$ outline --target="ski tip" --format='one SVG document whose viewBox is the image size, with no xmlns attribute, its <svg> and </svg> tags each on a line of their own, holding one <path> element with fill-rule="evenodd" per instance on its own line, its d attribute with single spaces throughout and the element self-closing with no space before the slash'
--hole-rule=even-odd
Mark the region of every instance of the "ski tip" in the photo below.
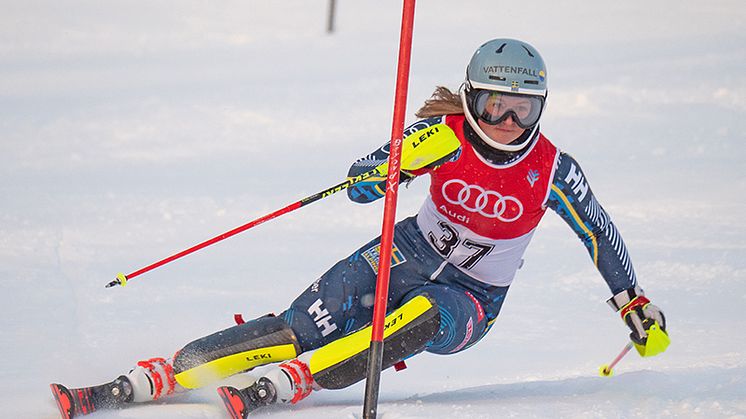
<svg viewBox="0 0 746 419">
<path fill-rule="evenodd" d="M 245 419 L 248 415 L 248 413 L 243 399 L 240 394 L 238 389 L 228 386 L 223 386 L 216 389 L 218 393 L 224 403 L 225 407 L 232 419 Z"/>
<path fill-rule="evenodd" d="M 74 414 L 74 404 L 72 396 L 69 390 L 64 386 L 60 384 L 53 383 L 49 385 L 58 407 L 61 415 L 63 419 L 69 419 L 73 418 Z"/>
</svg>

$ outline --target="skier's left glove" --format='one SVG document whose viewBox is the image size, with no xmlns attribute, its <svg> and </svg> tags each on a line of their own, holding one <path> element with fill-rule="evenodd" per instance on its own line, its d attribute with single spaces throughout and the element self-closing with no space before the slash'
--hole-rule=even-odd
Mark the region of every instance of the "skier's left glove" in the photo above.
<svg viewBox="0 0 746 419">
<path fill-rule="evenodd" d="M 613 296 L 607 303 L 615 310 L 620 313 L 621 317 L 632 331 L 630 338 L 640 355 L 644 357 L 653 356 L 664 352 L 671 342 L 666 331 L 666 321 L 663 312 L 646 298 L 641 288 L 636 286 L 625 290 Z"/>
</svg>

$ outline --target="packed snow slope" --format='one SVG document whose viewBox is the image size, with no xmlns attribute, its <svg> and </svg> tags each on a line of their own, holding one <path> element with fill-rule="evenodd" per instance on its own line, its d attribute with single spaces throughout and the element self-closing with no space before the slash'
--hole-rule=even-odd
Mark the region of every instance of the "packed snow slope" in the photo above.
<svg viewBox="0 0 746 419">
<path fill-rule="evenodd" d="M 338 194 L 133 280 L 126 288 L 103 288 L 119 272 L 127 273 L 341 181 L 351 162 L 389 140 L 402 3 L 361 0 L 337 2 L 336 33 L 325 34 L 326 1 L 108 1 L 3 1 L 0 29 L 0 416 L 10 418 L 54 418 L 58 414 L 47 386 L 52 381 L 78 386 L 111 380 L 145 357 L 168 356 L 193 339 L 231 325 L 234 312 L 249 317 L 283 309 L 328 267 L 380 232 L 382 204 L 354 205 Z M 579 0 L 516 2 L 428 0 L 417 4 L 407 120 L 438 84 L 457 89 L 471 53 L 484 41 L 496 37 L 519 37 L 538 47 L 548 64 L 549 102 L 542 124 L 543 133 L 582 163 L 594 192 L 616 222 L 630 250 L 641 285 L 667 315 L 672 345 L 664 355 L 648 360 L 631 353 L 608 379 L 596 376 L 599 365 L 609 362 L 626 343 L 628 330 L 604 302 L 610 293 L 573 232 L 551 211 L 542 222 L 494 329 L 478 345 L 456 356 L 415 356 L 405 372 L 383 372 L 380 418 L 607 417 L 746 418 L 746 172 L 746 11 L 741 0 L 588 2 Z M 258 413 L 257 418 L 351 418 L 361 416 L 362 384 L 344 390 L 319 392 L 295 406 Z M 226 418 L 214 389 L 203 389 L 174 401 L 97 414 L 96 418 Z M 426 194 L 428 178 L 401 189 L 398 218 L 416 213 Z"/>
</svg>

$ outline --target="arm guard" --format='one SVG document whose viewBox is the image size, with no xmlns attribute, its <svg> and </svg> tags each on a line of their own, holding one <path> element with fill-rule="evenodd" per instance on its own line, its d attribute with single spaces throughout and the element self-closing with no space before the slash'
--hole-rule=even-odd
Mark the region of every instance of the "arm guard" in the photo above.
<svg viewBox="0 0 746 419">
<path fill-rule="evenodd" d="M 372 176 L 366 180 L 358 183 L 352 186 L 347 190 L 348 198 L 353 201 L 359 203 L 370 203 L 384 196 L 386 187 L 386 176 Z M 348 172 L 348 178 L 360 175 L 374 169 L 383 164 L 387 163 L 389 155 L 389 143 L 387 143 L 370 154 L 356 161 L 350 168 Z M 400 172 L 400 184 L 414 179 L 414 175 L 410 175 L 405 172 Z"/>
<path fill-rule="evenodd" d="M 460 144 L 458 139 L 449 126 L 445 122 L 445 117 L 435 117 L 417 122 L 403 131 L 402 160 L 402 167 L 407 169 L 400 172 L 399 182 L 408 183 L 417 176 L 424 174 L 450 160 L 458 159 Z M 386 188 L 386 176 L 371 177 L 349 188 L 347 192 L 350 199 L 359 203 L 366 203 L 374 201 L 384 196 Z M 387 164 L 389 156 L 389 144 L 387 143 L 369 155 L 356 161 L 349 170 L 348 177 L 353 177 Z"/>
</svg>

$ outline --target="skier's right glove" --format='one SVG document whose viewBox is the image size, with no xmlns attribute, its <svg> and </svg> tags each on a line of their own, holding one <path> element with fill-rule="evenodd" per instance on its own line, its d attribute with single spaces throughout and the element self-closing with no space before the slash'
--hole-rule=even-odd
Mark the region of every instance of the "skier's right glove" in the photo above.
<svg viewBox="0 0 746 419">
<path fill-rule="evenodd" d="M 635 286 L 613 296 L 607 303 L 620 314 L 622 318 L 631 330 L 630 338 L 639 354 L 644 357 L 653 356 L 664 352 L 671 342 L 666 331 L 666 321 L 663 312 L 646 298 L 641 288 Z"/>
</svg>

